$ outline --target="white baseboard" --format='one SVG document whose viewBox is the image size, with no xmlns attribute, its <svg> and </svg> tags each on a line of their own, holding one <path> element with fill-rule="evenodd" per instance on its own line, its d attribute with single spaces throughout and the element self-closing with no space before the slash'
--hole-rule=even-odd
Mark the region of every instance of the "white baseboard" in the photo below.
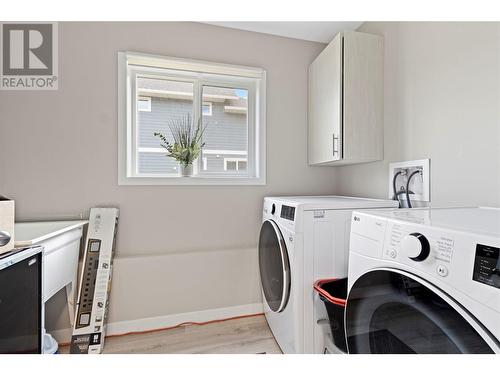
<svg viewBox="0 0 500 375">
<path fill-rule="evenodd" d="M 231 318 L 245 315 L 249 315 L 263 313 L 263 307 L 262 303 L 255 303 L 244 305 L 232 306 L 221 308 L 191 312 L 161 316 L 125 321 L 111 322 L 106 325 L 106 335 L 114 335 L 132 332 L 138 332 L 163 328 L 174 326 L 187 322 L 205 322 L 215 320 Z M 48 332 L 60 343 L 69 343 L 71 339 L 72 330 L 68 328 Z"/>
</svg>

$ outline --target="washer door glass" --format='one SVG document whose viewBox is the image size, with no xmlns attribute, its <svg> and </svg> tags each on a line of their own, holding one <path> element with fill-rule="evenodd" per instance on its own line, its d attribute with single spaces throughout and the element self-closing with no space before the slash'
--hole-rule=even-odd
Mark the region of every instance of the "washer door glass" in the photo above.
<svg viewBox="0 0 500 375">
<path fill-rule="evenodd" d="M 271 220 L 267 220 L 263 224 L 260 231 L 259 248 L 259 264 L 262 288 L 267 303 L 271 310 L 275 312 L 280 312 L 285 308 L 289 298 L 290 280 L 290 269 L 288 256 L 284 239 L 278 227 L 275 222 Z"/>
<path fill-rule="evenodd" d="M 432 290 L 408 274 L 386 270 L 377 270 L 365 274 L 355 282 L 349 293 L 346 310 L 346 333 L 349 353 L 378 354 L 401 354 L 418 353 L 431 354 L 466 353 L 494 353 L 491 348 L 472 325 L 464 317 L 467 313 L 451 306 L 449 298 L 437 290 Z"/>
</svg>

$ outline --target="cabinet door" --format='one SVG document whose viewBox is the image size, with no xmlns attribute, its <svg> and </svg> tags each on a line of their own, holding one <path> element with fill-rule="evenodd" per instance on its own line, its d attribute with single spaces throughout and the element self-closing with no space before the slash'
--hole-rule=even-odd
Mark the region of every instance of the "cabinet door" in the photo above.
<svg viewBox="0 0 500 375">
<path fill-rule="evenodd" d="M 347 163 L 356 162 L 368 162 L 383 159 L 383 40 L 381 36 L 349 31 L 345 31 L 343 42 L 343 80 L 343 162 Z"/>
<path fill-rule="evenodd" d="M 342 156 L 342 136 L 341 132 L 342 126 L 342 35 L 338 34 L 309 67 L 308 140 L 308 158 L 309 164 L 320 164 L 340 160 Z"/>
</svg>

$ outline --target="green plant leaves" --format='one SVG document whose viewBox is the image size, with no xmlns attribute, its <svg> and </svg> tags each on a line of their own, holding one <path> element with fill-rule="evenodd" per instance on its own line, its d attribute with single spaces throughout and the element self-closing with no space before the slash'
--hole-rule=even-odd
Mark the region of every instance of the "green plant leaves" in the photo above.
<svg viewBox="0 0 500 375">
<path fill-rule="evenodd" d="M 198 121 L 196 128 L 193 129 L 191 118 L 189 113 L 184 116 L 176 118 L 170 120 L 169 126 L 174 142 L 173 144 L 167 141 L 167 139 L 161 132 L 155 132 L 153 135 L 161 140 L 160 146 L 166 149 L 168 152 L 167 156 L 175 159 L 182 165 L 186 166 L 193 163 L 198 158 L 205 143 L 201 143 L 203 134 L 207 126 L 203 126 L 201 116 Z"/>
</svg>

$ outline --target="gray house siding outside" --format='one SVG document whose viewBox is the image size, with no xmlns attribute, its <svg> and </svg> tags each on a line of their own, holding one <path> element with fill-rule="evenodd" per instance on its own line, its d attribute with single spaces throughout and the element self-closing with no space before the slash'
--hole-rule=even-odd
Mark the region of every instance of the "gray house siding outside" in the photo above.
<svg viewBox="0 0 500 375">
<path fill-rule="evenodd" d="M 204 116 L 203 121 L 206 127 L 203 139 L 205 143 L 203 158 L 206 158 L 207 172 L 219 172 L 224 171 L 224 159 L 237 159 L 246 158 L 247 144 L 247 117 L 245 113 L 226 113 L 224 107 L 232 103 L 224 102 L 212 102 L 212 116 Z M 172 139 L 170 130 L 168 126 L 170 119 L 182 117 L 192 112 L 192 101 L 157 97 L 151 97 L 151 112 L 143 111 L 138 111 L 138 148 L 160 148 L 160 140 L 152 134 L 156 132 L 162 132 L 168 139 Z M 157 174 L 174 173 L 178 172 L 178 163 L 173 159 L 165 156 L 165 153 L 145 152 L 138 152 L 138 167 L 140 173 Z M 215 154 L 209 151 L 218 150 L 232 151 L 234 153 L 226 153 L 222 152 Z M 234 154 L 238 151 L 244 154 Z"/>
<path fill-rule="evenodd" d="M 224 112 L 224 103 L 212 103 L 212 116 L 204 116 L 203 121 L 207 127 L 204 135 L 205 149 L 210 150 L 224 150 L 247 151 L 247 135 L 246 116 L 242 114 L 228 113 Z"/>
</svg>

